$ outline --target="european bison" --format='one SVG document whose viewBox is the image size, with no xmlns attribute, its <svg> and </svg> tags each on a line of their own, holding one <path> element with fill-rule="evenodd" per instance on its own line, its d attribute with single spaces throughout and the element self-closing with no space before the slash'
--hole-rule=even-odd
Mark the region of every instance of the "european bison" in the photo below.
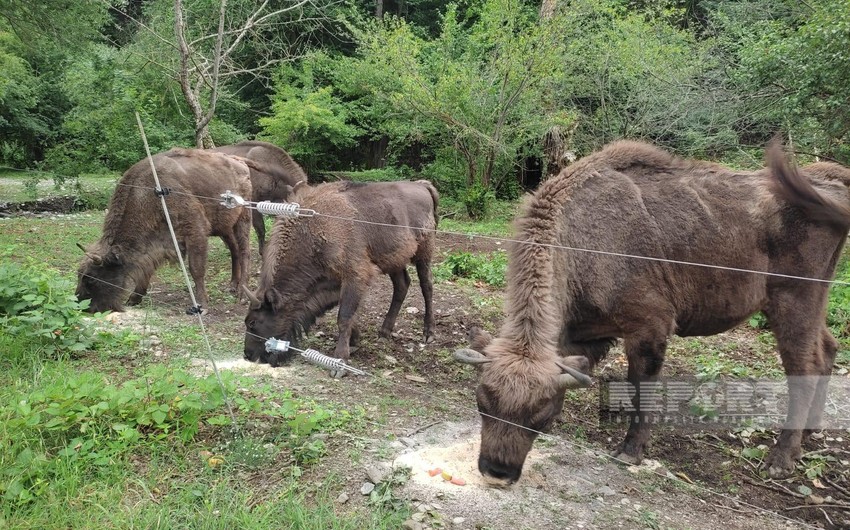
<svg viewBox="0 0 850 530">
<path fill-rule="evenodd" d="M 215 151 L 248 159 L 252 189 L 250 200 L 256 202 L 263 201 L 286 202 L 293 186 L 300 181 L 307 182 L 308 178 L 305 172 L 284 150 L 277 146 L 266 142 L 258 141 L 244 141 L 236 144 L 217 147 Z M 265 227 L 263 217 L 258 211 L 252 211 L 252 223 L 256 232 L 261 257 L 265 246 Z"/>
<path fill-rule="evenodd" d="M 161 185 L 171 191 L 165 198 L 181 251 L 188 257 L 188 266 L 195 283 L 198 303 L 206 307 L 209 301 L 204 282 L 209 236 L 220 236 L 229 249 L 232 263 L 231 288 L 237 289 L 247 282 L 250 259 L 250 210 L 244 208 L 228 209 L 219 204 L 219 195 L 228 189 L 247 198 L 251 193 L 248 167 L 242 162 L 230 156 L 210 151 L 177 148 L 152 156 Z M 77 298 L 82 300 L 91 298 L 90 311 L 122 311 L 124 302 L 138 303 L 145 294 L 154 271 L 166 261 L 177 259 L 160 200 L 154 191 L 155 184 L 148 158 L 132 165 L 119 180 L 110 202 L 101 239 L 88 250 L 78 270 Z"/>
<path fill-rule="evenodd" d="M 292 200 L 319 213 L 313 218 L 278 219 L 273 228 L 256 293 L 251 296 L 252 304 L 246 317 L 245 358 L 252 361 L 267 362 L 275 366 L 290 359 L 290 354 L 268 355 L 263 347 L 265 339 L 271 337 L 294 342 L 326 311 L 339 304 L 338 323 L 340 335 L 333 356 L 345 360 L 349 358 L 351 344 L 357 342 L 355 315 L 362 298 L 368 291 L 374 278 L 382 273 L 389 275 L 393 285 L 392 301 L 380 331 L 381 336 L 390 336 L 410 283 L 407 264 L 415 264 L 425 303 L 424 332 L 426 341 L 431 337 L 433 328 L 431 262 L 436 224 L 437 192 L 428 181 L 412 182 L 368 183 L 341 182 L 297 187 Z"/>
<path fill-rule="evenodd" d="M 790 402 L 786 423 L 766 463 L 771 477 L 790 474 L 801 453 L 801 438 L 819 425 L 837 344 L 825 324 L 828 283 L 554 248 L 558 246 L 722 266 L 818 279 L 832 279 L 850 224 L 850 170 L 833 163 L 815 163 L 799 171 L 789 166 L 777 145 L 768 150 L 769 168 L 755 172 L 736 171 L 711 163 L 683 160 L 642 142 L 619 141 L 575 163 L 544 184 L 525 204 L 515 223 L 517 243 L 510 247 L 504 322 L 496 340 L 481 332 L 472 337 L 472 349 L 458 350 L 456 358 L 480 366 L 480 381 L 476 393 L 482 424 L 479 471 L 494 484 L 507 485 L 517 481 L 537 431 L 546 430 L 561 411 L 566 388 L 591 384 L 588 375 L 618 337 L 623 339 L 628 362 L 628 381 L 638 388 L 632 403 L 639 410 L 640 383 L 657 379 L 669 336 L 710 336 L 733 328 L 758 310 L 764 312 L 775 335 L 788 382 Z M 627 435 L 614 455 L 631 463 L 640 463 L 650 435 L 644 412 L 633 413 Z"/>
</svg>

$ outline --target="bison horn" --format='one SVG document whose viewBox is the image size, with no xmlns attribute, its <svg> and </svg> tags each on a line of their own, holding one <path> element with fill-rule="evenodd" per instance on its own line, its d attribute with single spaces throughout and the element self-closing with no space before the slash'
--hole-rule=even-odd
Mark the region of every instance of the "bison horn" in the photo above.
<svg viewBox="0 0 850 530">
<path fill-rule="evenodd" d="M 257 309 L 262 305 L 260 301 L 244 284 L 241 286 L 251 304 L 251 309 Z"/>
<path fill-rule="evenodd" d="M 94 264 L 98 266 L 102 265 L 103 261 L 102 257 L 98 256 L 95 254 L 89 251 L 78 242 L 76 244 L 83 252 L 89 259 L 91 259 Z"/>
<path fill-rule="evenodd" d="M 563 373 L 558 376 L 558 381 L 561 386 L 565 388 L 587 387 L 592 384 L 592 378 L 580 371 L 566 365 L 558 361 L 557 364 Z"/>
<path fill-rule="evenodd" d="M 493 361 L 480 352 L 468 348 L 464 348 L 454 352 L 453 356 L 457 361 L 468 364 L 478 365 L 487 363 Z"/>
</svg>

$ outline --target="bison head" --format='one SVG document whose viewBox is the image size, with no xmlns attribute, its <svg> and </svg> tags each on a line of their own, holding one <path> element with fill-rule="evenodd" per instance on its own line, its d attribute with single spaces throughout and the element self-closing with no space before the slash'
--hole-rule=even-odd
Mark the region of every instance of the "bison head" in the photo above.
<svg viewBox="0 0 850 530">
<path fill-rule="evenodd" d="M 299 337 L 293 320 L 284 309 L 284 298 L 275 288 L 266 289 L 260 298 L 245 287 L 245 292 L 250 302 L 250 306 L 245 319 L 246 332 L 245 337 L 244 358 L 252 362 L 268 363 L 274 366 L 289 362 L 294 354 L 290 351 L 270 354 L 265 351 L 265 341 L 272 337 L 294 343 Z"/>
<path fill-rule="evenodd" d="M 118 248 L 111 248 L 103 252 L 88 251 L 79 245 L 86 255 L 78 269 L 78 281 L 76 291 L 77 300 L 90 300 L 91 302 L 87 310 L 91 312 L 114 311 L 124 311 L 123 304 L 127 299 L 132 290 L 129 285 L 132 281 L 127 273 L 126 267 Z"/>
<path fill-rule="evenodd" d="M 515 483 L 520 477 L 525 460 L 537 435 L 548 429 L 562 410 L 564 395 L 567 388 L 590 385 L 591 380 L 583 371 L 588 370 L 588 362 L 583 356 L 559 357 L 519 355 L 516 345 L 505 339 L 489 340 L 487 333 L 477 333 L 472 339 L 472 345 L 483 350 L 465 349 L 455 351 L 455 358 L 459 361 L 479 366 L 481 372 L 476 394 L 478 409 L 482 417 L 481 445 L 478 466 L 486 481 L 494 486 L 505 487 Z"/>
</svg>

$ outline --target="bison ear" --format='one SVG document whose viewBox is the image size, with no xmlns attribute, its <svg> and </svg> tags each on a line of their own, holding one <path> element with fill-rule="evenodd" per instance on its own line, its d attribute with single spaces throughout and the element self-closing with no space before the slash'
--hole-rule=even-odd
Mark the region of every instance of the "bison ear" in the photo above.
<svg viewBox="0 0 850 530">
<path fill-rule="evenodd" d="M 469 329 L 467 336 L 470 346 L 473 350 L 482 351 L 489 345 L 492 340 L 491 334 L 476 326 Z"/>
<path fill-rule="evenodd" d="M 270 288 L 265 291 L 264 296 L 264 301 L 275 311 L 276 311 L 282 308 L 284 304 L 284 299 L 280 292 L 274 288 Z"/>
<path fill-rule="evenodd" d="M 104 255 L 103 260 L 103 264 L 109 266 L 117 266 L 123 264 L 123 260 L 121 256 L 121 249 L 117 247 L 113 247 Z"/>
<path fill-rule="evenodd" d="M 293 194 L 294 187 L 289 185 L 285 185 L 281 188 L 283 188 L 283 200 L 287 200 L 294 195 Z"/>
</svg>

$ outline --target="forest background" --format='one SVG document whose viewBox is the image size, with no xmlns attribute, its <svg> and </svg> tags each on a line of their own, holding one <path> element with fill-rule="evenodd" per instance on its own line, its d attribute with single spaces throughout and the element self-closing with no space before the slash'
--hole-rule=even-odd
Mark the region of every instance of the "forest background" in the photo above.
<svg viewBox="0 0 850 530">
<path fill-rule="evenodd" d="M 71 0 L 61 3 L 0 0 L 0 166 L 51 172 L 64 178 L 93 173 L 120 173 L 144 156 L 133 113 L 140 112 L 154 153 L 175 146 L 214 146 L 254 137 L 282 146 L 316 179 L 342 175 L 363 180 L 428 179 L 473 217 L 484 215 L 494 199 L 512 199 L 574 160 L 617 138 L 645 139 L 685 155 L 749 167 L 761 165 L 764 144 L 777 132 L 804 158 L 823 157 L 850 164 L 850 3 L 846 0 L 543 0 L 297 0 Z"/>
</svg>

